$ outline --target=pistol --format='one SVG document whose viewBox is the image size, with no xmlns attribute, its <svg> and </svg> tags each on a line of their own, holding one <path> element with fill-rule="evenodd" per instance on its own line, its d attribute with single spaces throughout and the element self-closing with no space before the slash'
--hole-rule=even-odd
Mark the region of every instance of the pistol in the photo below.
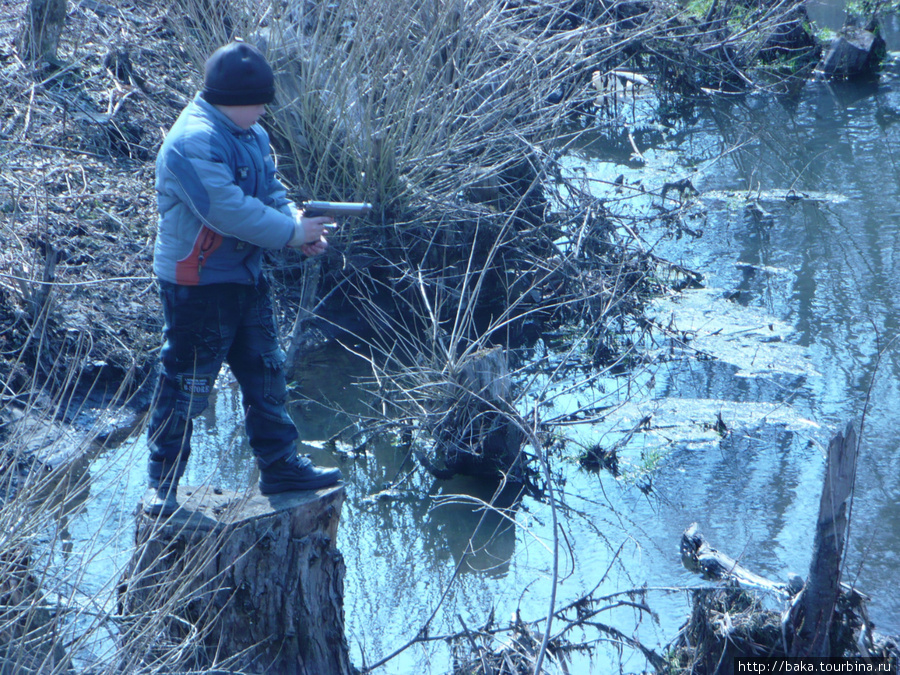
<svg viewBox="0 0 900 675">
<path fill-rule="evenodd" d="M 329 216 L 334 218 L 349 217 L 360 217 L 366 215 L 373 209 L 371 203 L 354 202 L 306 201 L 302 205 L 303 215 L 306 217 Z"/>
</svg>

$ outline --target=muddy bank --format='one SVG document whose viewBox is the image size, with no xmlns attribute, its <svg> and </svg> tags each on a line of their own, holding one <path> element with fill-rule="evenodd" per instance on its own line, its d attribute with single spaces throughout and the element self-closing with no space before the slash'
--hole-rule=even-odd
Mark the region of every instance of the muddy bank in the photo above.
<svg viewBox="0 0 900 675">
<path fill-rule="evenodd" d="M 58 416 L 73 420 L 83 405 L 98 407 L 115 399 L 141 408 L 147 405 L 146 385 L 159 341 L 159 312 L 151 266 L 155 221 L 152 160 L 165 129 L 192 91 L 184 61 L 179 57 L 165 7 L 124 6 L 113 11 L 99 4 L 93 10 L 75 3 L 70 9 L 60 45 L 61 64 L 30 67 L 19 59 L 11 40 L 26 3 L 5 1 L 0 29 L 0 75 L 6 95 L 0 103 L 4 168 L 0 198 L 2 253 L 0 257 L 0 375 L 2 405 L 56 407 Z M 129 70 L 109 66 L 117 53 L 129 56 Z"/>
</svg>

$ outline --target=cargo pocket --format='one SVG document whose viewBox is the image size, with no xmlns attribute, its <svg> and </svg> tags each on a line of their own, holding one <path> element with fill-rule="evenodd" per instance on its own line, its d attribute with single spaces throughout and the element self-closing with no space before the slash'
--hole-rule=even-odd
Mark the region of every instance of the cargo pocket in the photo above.
<svg viewBox="0 0 900 675">
<path fill-rule="evenodd" d="M 210 395 L 216 378 L 215 374 L 178 373 L 175 377 L 178 393 L 175 404 L 176 413 L 187 419 L 192 419 L 197 417 L 207 408 Z"/>
<path fill-rule="evenodd" d="M 264 368 L 264 386 L 263 397 L 269 405 L 279 406 L 285 404 L 287 391 L 284 370 L 284 365 L 286 361 L 286 354 L 282 349 L 277 348 L 261 355 Z"/>
</svg>

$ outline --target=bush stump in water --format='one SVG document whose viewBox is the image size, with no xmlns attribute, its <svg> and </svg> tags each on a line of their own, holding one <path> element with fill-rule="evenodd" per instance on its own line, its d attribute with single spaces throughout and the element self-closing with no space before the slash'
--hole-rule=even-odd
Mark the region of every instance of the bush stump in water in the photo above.
<svg viewBox="0 0 900 675">
<path fill-rule="evenodd" d="M 442 386 L 433 388 L 439 393 L 432 403 L 434 421 L 429 430 L 436 441 L 434 450 L 435 464 L 423 453 L 418 453 L 419 460 L 433 476 L 445 479 L 457 474 L 481 477 L 506 475 L 512 483 L 524 482 L 527 469 L 522 449 L 524 434 L 511 420 L 507 410 L 511 410 L 511 385 L 505 353 L 502 348 L 496 347 L 474 352 L 450 369 Z"/>
<path fill-rule="evenodd" d="M 874 74 L 886 54 L 886 44 L 879 31 L 873 26 L 865 28 L 849 25 L 841 29 L 840 33 L 832 42 L 818 66 L 818 71 L 827 78 L 840 79 L 847 79 Z"/>
<path fill-rule="evenodd" d="M 148 516 L 139 509 L 136 516 L 136 548 L 118 591 L 124 627 L 120 639 L 123 667 L 155 666 L 277 674 L 353 673 L 344 633 L 343 600 L 344 562 L 334 543 L 345 489 L 340 485 L 325 489 L 264 496 L 257 492 L 236 493 L 210 488 L 179 487 L 180 510 L 167 519 Z"/>
</svg>

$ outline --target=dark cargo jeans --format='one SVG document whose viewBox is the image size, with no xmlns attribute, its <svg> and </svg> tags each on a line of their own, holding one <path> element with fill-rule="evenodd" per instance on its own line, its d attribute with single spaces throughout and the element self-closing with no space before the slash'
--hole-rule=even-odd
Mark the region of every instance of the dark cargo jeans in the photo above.
<svg viewBox="0 0 900 675">
<path fill-rule="evenodd" d="M 203 412 L 223 362 L 228 363 L 241 388 L 247 435 L 260 469 L 294 453 L 298 433 L 286 409 L 285 356 L 279 345 L 268 285 L 264 279 L 256 286 L 231 283 L 194 286 L 178 285 L 159 280 L 165 323 L 165 342 L 160 355 L 162 370 L 158 383 L 148 430 L 150 453 L 149 472 L 151 481 L 180 478 L 190 454 L 192 419 Z"/>
</svg>

